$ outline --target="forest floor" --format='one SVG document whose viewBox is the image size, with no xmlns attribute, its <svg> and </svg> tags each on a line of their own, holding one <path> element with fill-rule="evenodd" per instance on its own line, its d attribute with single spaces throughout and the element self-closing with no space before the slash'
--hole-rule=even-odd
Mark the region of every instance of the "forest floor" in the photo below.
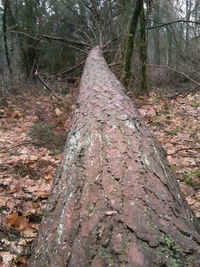
<svg viewBox="0 0 200 267">
<path fill-rule="evenodd" d="M 70 126 L 71 117 L 76 106 L 75 101 L 77 93 L 77 89 L 64 84 L 63 83 L 62 88 L 69 87 L 68 93 L 64 95 L 60 95 L 56 98 L 45 92 L 37 90 L 27 93 L 20 94 L 14 97 L 8 97 L 0 101 L 0 266 L 4 267 L 19 266 L 27 266 L 27 259 L 30 255 L 30 249 L 32 241 L 36 236 L 52 183 L 56 168 L 60 161 L 65 142 Z M 184 96 L 177 96 L 176 98 L 170 99 L 152 93 L 149 97 L 140 97 L 135 101 L 140 112 L 146 123 L 166 150 L 169 162 L 173 170 L 187 200 L 197 217 L 200 217 L 200 160 L 198 156 L 200 151 L 200 125 L 199 121 L 200 107 L 200 93 Z"/>
</svg>

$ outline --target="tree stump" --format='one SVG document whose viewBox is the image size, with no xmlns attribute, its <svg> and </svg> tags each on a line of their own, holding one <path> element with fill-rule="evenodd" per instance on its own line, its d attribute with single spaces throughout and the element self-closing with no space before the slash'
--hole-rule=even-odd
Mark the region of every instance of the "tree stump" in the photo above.
<svg viewBox="0 0 200 267">
<path fill-rule="evenodd" d="M 80 85 L 80 92 L 77 109 L 73 118 L 71 130 L 67 140 L 62 161 L 57 172 L 45 214 L 40 228 L 38 237 L 33 247 L 33 252 L 29 266 L 35 267 L 58 266 L 82 267 L 125 266 L 141 267 L 158 266 L 200 266 L 200 241 L 198 221 L 185 200 L 178 184 L 168 165 L 164 151 L 147 128 L 129 97 L 125 95 L 123 87 L 108 67 L 103 57 L 99 47 L 94 47 L 90 53 L 86 62 Z"/>
</svg>

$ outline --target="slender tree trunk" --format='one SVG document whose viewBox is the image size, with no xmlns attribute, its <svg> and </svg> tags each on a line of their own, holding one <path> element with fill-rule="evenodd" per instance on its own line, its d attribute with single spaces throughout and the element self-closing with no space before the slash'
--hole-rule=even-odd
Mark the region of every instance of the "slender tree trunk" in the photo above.
<svg viewBox="0 0 200 267">
<path fill-rule="evenodd" d="M 147 77 L 146 69 L 147 55 L 147 43 L 146 34 L 145 25 L 146 23 L 145 18 L 145 14 L 144 9 L 143 7 L 140 16 L 140 52 L 141 70 L 141 94 L 148 94 Z"/>
<path fill-rule="evenodd" d="M 126 88 L 127 86 L 128 88 L 129 84 L 131 75 L 131 66 L 133 53 L 134 43 L 137 27 L 138 21 L 140 14 L 141 11 L 143 7 L 143 0 L 136 0 L 134 9 L 130 24 L 128 37 L 127 38 L 126 51 L 125 56 L 124 67 L 124 71 L 122 81 Z"/>
<path fill-rule="evenodd" d="M 155 64 L 160 65 L 161 60 L 160 57 L 160 29 L 158 28 L 157 27 L 154 31 L 154 60 Z M 156 4 L 155 2 L 154 15 L 154 25 L 157 26 L 160 19 L 160 5 L 158 1 Z"/>
<path fill-rule="evenodd" d="M 199 17 L 199 12 L 200 12 L 199 8 L 200 6 L 199 0 L 196 0 L 195 3 L 195 12 L 194 13 L 195 21 L 198 21 Z M 198 32 L 199 26 L 200 25 L 196 24 L 194 26 L 194 31 L 195 39 L 198 35 Z"/>
<path fill-rule="evenodd" d="M 188 56 L 189 48 L 190 30 L 190 24 L 188 23 L 186 23 L 186 32 L 185 47 L 185 52 L 186 56 Z M 191 16 L 191 4 L 192 6 L 191 0 L 186 0 L 186 20 L 189 21 Z"/>
<path fill-rule="evenodd" d="M 26 74 L 26 79 L 32 78 L 34 74 L 37 67 L 38 55 L 37 46 L 38 42 L 34 41 L 29 38 L 23 38 L 23 45 L 21 48 L 22 58 L 24 67 Z M 25 2 L 24 9 L 24 14 L 25 18 L 24 20 L 26 32 L 35 36 L 37 33 L 38 22 L 37 24 L 38 17 L 38 5 L 39 5 L 38 1 L 37 1 L 30 0 Z"/>
<path fill-rule="evenodd" d="M 46 213 L 41 224 L 38 238 L 33 247 L 33 253 L 29 266 L 34 267 L 62 267 L 66 266 L 75 267 L 131 266 L 135 267 L 164 266 L 200 266 L 199 250 L 200 240 L 198 229 L 197 220 L 184 198 L 179 186 L 166 161 L 163 149 L 159 145 L 146 127 L 132 102 L 124 93 L 124 89 L 109 69 L 98 46 L 91 51 L 86 63 L 80 86 L 79 105 L 72 122 L 72 127 L 66 145 L 63 158 L 55 179 L 51 195 L 48 202 Z"/>
<path fill-rule="evenodd" d="M 167 64 L 168 66 L 172 66 L 172 38 L 171 34 L 172 34 L 170 31 L 169 27 L 166 27 L 167 33 L 168 42 L 167 53 Z"/>
<path fill-rule="evenodd" d="M 6 58 L 8 69 L 11 75 L 12 75 L 13 72 L 12 71 L 10 59 L 9 54 L 8 42 L 7 33 L 7 17 L 9 5 L 8 0 L 4 0 L 4 4 L 3 21 L 3 32 L 4 46 Z"/>
</svg>

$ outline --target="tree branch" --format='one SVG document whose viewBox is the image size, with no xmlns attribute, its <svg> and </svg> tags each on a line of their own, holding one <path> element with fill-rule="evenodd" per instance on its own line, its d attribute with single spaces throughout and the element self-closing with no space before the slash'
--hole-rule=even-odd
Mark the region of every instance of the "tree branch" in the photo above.
<svg viewBox="0 0 200 267">
<path fill-rule="evenodd" d="M 65 75 L 75 70 L 81 66 L 85 63 L 85 59 L 84 61 L 82 61 L 76 65 L 65 71 L 60 73 L 51 75 L 50 77 L 53 77 Z"/>
<path fill-rule="evenodd" d="M 199 24 L 200 26 L 200 22 L 196 21 L 186 20 L 181 19 L 179 20 L 173 21 L 159 24 L 159 25 L 154 26 L 150 27 L 146 27 L 147 31 L 148 30 L 154 29 L 167 26 L 172 24 L 179 23 L 188 23 Z"/>
<path fill-rule="evenodd" d="M 42 35 L 41 37 L 44 39 L 53 40 L 62 42 L 73 45 L 83 46 L 91 48 L 91 45 L 84 42 L 82 42 L 74 40 L 64 39 L 66 38 L 55 37 L 47 35 Z"/>
<path fill-rule="evenodd" d="M 177 73 L 181 74 L 182 75 L 197 85 L 200 86 L 200 83 L 195 80 L 194 80 L 186 74 L 184 72 L 178 71 L 175 69 L 165 65 L 159 65 L 151 64 L 147 64 L 150 66 L 161 67 L 166 68 Z"/>
<path fill-rule="evenodd" d="M 43 39 L 58 41 L 66 43 L 71 45 L 75 45 L 85 47 L 91 48 L 91 45 L 84 42 L 80 42 L 80 41 L 73 40 L 57 37 L 46 35 L 41 35 L 33 36 L 28 34 L 24 32 L 16 31 L 10 31 L 10 32 L 18 34 L 23 35 L 36 41 L 41 41 Z"/>
<path fill-rule="evenodd" d="M 57 96 L 49 86 L 48 84 L 47 86 L 47 84 L 40 76 L 38 72 L 35 73 L 36 76 L 43 85 L 49 92 L 50 90 L 50 93 L 58 99 L 61 100 L 61 98 Z"/>
</svg>

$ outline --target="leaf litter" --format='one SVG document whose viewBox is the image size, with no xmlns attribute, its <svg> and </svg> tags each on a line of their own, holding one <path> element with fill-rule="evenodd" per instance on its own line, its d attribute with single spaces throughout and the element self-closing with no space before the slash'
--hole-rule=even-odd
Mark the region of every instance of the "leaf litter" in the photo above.
<svg viewBox="0 0 200 267">
<path fill-rule="evenodd" d="M 27 266 L 27 259 L 30 255 L 30 249 L 33 240 L 36 236 L 42 216 L 51 187 L 56 168 L 60 161 L 64 144 L 63 139 L 65 139 L 69 130 L 70 120 L 75 107 L 76 89 L 72 88 L 70 93 L 62 97 L 62 103 L 58 103 L 58 100 L 53 99 L 49 94 L 40 92 L 30 93 L 13 97 L 9 97 L 3 102 L 7 103 L 0 107 L 0 266 L 8 267 L 17 266 Z M 49 139 L 43 135 L 43 143 L 38 142 L 40 131 L 36 139 L 29 134 L 36 124 L 43 125 L 49 125 L 50 133 L 54 138 Z M 62 139 L 57 150 L 58 143 L 52 144 L 58 140 L 62 134 Z"/>
<path fill-rule="evenodd" d="M 75 102 L 76 94 L 72 93 L 67 95 L 63 104 L 68 108 L 62 109 L 60 103 L 54 103 L 51 96 L 45 93 L 38 93 L 36 94 L 27 94 L 5 100 L 8 105 L 0 107 L 0 219 L 0 265 L 5 267 L 22 266 L 27 266 L 27 260 L 30 255 L 30 249 L 33 240 L 36 236 L 52 183 L 55 171 L 61 159 L 62 149 L 58 150 L 44 143 L 38 143 L 30 133 L 34 126 L 37 125 L 36 129 L 44 132 L 46 125 L 49 124 L 48 130 L 50 135 L 53 128 L 53 138 L 48 136 L 48 141 L 54 140 L 54 134 L 66 133 L 69 129 L 71 116 L 75 108 Z M 136 104 L 147 125 L 155 135 L 167 152 L 169 162 L 175 174 L 183 192 L 189 204 L 195 213 L 197 217 L 200 217 L 200 172 L 199 168 L 200 136 L 200 126 L 199 122 L 200 106 L 200 93 L 189 95 L 185 97 L 179 96 L 171 100 L 152 93 L 149 97 L 141 97 L 136 100 Z M 108 215 L 113 215 L 114 211 L 107 211 Z"/>
<path fill-rule="evenodd" d="M 137 100 L 137 105 L 142 116 L 148 126 L 165 149 L 167 153 L 167 157 L 172 169 L 175 173 L 180 186 L 186 198 L 186 199 L 198 218 L 200 218 L 200 139 L 200 94 L 199 92 L 195 94 L 190 94 L 184 97 L 180 95 L 175 98 L 170 100 L 157 95 L 153 93 L 148 97 L 142 97 Z"/>
</svg>

